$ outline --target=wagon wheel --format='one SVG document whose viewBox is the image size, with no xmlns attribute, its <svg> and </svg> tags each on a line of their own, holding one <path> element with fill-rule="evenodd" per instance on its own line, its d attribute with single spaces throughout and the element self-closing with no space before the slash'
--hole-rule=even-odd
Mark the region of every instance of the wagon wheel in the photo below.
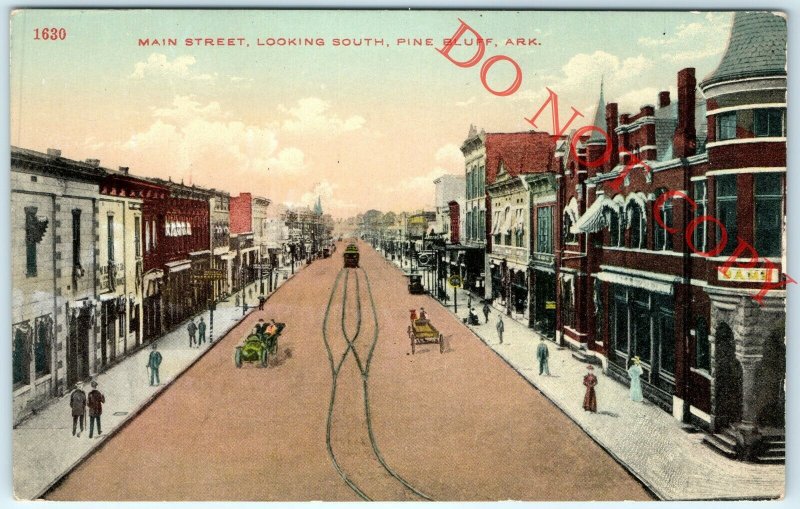
<svg viewBox="0 0 800 509">
<path fill-rule="evenodd" d="M 440 354 L 443 354 L 444 352 L 444 338 L 442 334 L 440 333 L 438 338 Z"/>
<path fill-rule="evenodd" d="M 242 367 L 242 351 L 241 347 L 236 347 L 234 357 L 235 365 L 238 369 Z"/>
</svg>

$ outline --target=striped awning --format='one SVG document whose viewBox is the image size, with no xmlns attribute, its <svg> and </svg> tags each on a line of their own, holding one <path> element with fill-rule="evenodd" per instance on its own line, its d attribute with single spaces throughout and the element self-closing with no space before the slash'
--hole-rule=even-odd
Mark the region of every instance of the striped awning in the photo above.
<svg viewBox="0 0 800 509">
<path fill-rule="evenodd" d="M 611 211 L 618 213 L 619 206 L 616 202 L 605 197 L 605 195 L 599 195 L 593 203 L 571 228 L 571 233 L 591 233 L 596 232 L 608 226 L 606 219 L 606 212 Z"/>
</svg>

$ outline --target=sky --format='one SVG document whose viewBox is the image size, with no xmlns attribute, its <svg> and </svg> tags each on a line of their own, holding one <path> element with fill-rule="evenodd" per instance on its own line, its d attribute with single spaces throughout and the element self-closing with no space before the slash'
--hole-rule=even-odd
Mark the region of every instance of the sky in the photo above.
<svg viewBox="0 0 800 509">
<path fill-rule="evenodd" d="M 676 99 L 676 73 L 684 67 L 695 67 L 698 81 L 715 69 L 726 47 L 733 14 L 728 12 L 454 11 L 62 10 L 24 10 L 13 13 L 11 25 L 10 144 L 40 151 L 55 147 L 72 160 L 100 159 L 103 167 L 129 166 L 132 173 L 222 189 L 236 195 L 244 191 L 290 205 L 313 205 L 319 195 L 324 211 L 345 218 L 372 208 L 395 212 L 434 208 L 434 180 L 445 173 L 464 174 L 464 163 L 460 148 L 472 124 L 489 132 L 511 132 L 533 129 L 527 121 L 547 98 L 546 86 L 558 94 L 562 124 L 573 106 L 584 115 L 570 127 L 579 127 L 593 120 L 602 77 L 606 102 L 618 102 L 620 112 L 638 112 L 641 105 L 655 103 L 660 90 L 669 90 Z M 488 42 L 482 62 L 470 68 L 457 67 L 436 50 L 459 29 L 461 19 Z M 519 89 L 509 96 L 493 96 L 480 81 L 481 65 L 495 55 L 505 55 L 518 64 L 522 79 Z M 488 85 L 501 91 L 515 79 L 512 63 L 499 60 L 487 73 Z M 186 45 L 186 38 L 233 38 L 233 46 Z M 454 47 L 451 57 L 463 61 L 475 54 L 475 45 Z M 177 38 L 177 46 L 140 45 L 140 39 Z M 65 39 L 43 39 L 41 28 L 64 28 Z M 552 132 L 549 112 L 537 122 L 537 129 Z M 334 45 L 335 40 L 361 41 L 361 46 Z M 401 45 L 400 41 L 422 38 L 422 46 Z M 280 38 L 297 40 L 297 45 L 279 44 Z M 303 45 L 305 37 L 324 44 Z M 475 37 L 466 32 L 464 42 Z"/>
</svg>

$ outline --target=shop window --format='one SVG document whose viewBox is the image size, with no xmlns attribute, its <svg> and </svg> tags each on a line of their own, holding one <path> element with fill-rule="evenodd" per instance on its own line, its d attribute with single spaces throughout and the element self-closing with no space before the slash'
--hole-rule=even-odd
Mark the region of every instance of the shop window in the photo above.
<svg viewBox="0 0 800 509">
<path fill-rule="evenodd" d="M 574 326 L 574 297 L 572 284 L 571 280 L 562 279 L 562 318 L 565 326 Z"/>
<path fill-rule="evenodd" d="M 655 333 L 659 348 L 659 370 L 673 376 L 675 372 L 675 339 L 674 312 L 670 301 L 662 296 L 657 297 L 659 304 L 656 310 Z"/>
<path fill-rule="evenodd" d="M 704 317 L 699 317 L 696 319 L 695 330 L 695 341 L 696 345 L 695 356 L 695 364 L 697 369 L 704 370 L 710 373 L 710 353 L 709 330 L 707 322 Z"/>
<path fill-rule="evenodd" d="M 30 337 L 31 329 L 29 323 L 25 322 L 14 326 L 13 331 L 12 360 L 12 376 L 13 386 L 15 389 L 30 384 Z"/>
<path fill-rule="evenodd" d="M 34 357 L 35 374 L 37 378 L 50 374 L 51 370 L 52 330 L 53 324 L 51 316 L 44 316 L 36 319 L 35 326 Z"/>
<path fill-rule="evenodd" d="M 647 293 L 642 290 L 636 290 L 634 300 L 631 307 L 631 330 L 633 345 L 633 350 L 632 354 L 640 357 L 643 364 L 651 364 L 651 350 L 652 334 L 650 324 L 650 313 Z"/>
<path fill-rule="evenodd" d="M 784 115 L 784 109 L 771 108 L 769 109 L 756 109 L 754 113 L 754 133 L 756 137 L 780 137 L 785 136 Z"/>
<path fill-rule="evenodd" d="M 628 314 L 629 308 L 627 300 L 627 294 L 624 288 L 614 286 L 613 314 L 613 332 L 614 346 L 618 353 L 626 357 L 629 351 L 628 332 Z"/>
<path fill-rule="evenodd" d="M 782 230 L 782 176 L 778 173 L 764 173 L 755 175 L 754 246 L 761 257 L 777 257 L 781 255 Z"/>
<path fill-rule="evenodd" d="M 736 125 L 737 121 L 736 112 L 728 112 L 717 115 L 716 120 L 717 129 L 716 136 L 717 141 L 727 140 L 736 138 Z"/>
<path fill-rule="evenodd" d="M 738 231 L 737 224 L 737 192 L 736 175 L 721 175 L 715 178 L 716 194 L 716 217 L 723 225 L 727 234 L 727 241 L 722 251 L 721 255 L 731 255 L 738 243 L 737 238 Z M 717 246 L 722 240 L 722 232 L 718 227 L 717 232 Z"/>
</svg>

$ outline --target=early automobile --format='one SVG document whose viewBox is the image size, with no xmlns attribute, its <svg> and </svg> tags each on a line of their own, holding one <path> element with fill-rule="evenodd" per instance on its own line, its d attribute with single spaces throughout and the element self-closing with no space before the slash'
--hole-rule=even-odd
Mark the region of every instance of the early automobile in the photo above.
<svg viewBox="0 0 800 509">
<path fill-rule="evenodd" d="M 359 268 L 359 251 L 357 246 L 353 242 L 346 247 L 343 255 L 345 268 Z"/>
<path fill-rule="evenodd" d="M 418 319 L 412 318 L 410 326 L 408 328 L 408 333 L 411 343 L 412 355 L 415 354 L 415 349 L 416 345 L 425 344 L 439 344 L 439 349 L 440 353 L 444 353 L 444 336 L 432 325 L 428 319 Z"/>
<path fill-rule="evenodd" d="M 407 274 L 408 279 L 408 290 L 410 294 L 425 294 L 425 289 L 422 283 L 422 274 Z"/>
<path fill-rule="evenodd" d="M 243 343 L 235 348 L 234 360 L 237 368 L 241 368 L 244 362 L 255 363 L 264 368 L 268 367 L 269 355 L 274 355 L 277 351 L 277 347 L 278 339 L 285 326 L 285 323 L 277 323 L 277 330 L 272 334 L 261 334 L 253 333 L 247 336 L 243 341 Z"/>
</svg>

